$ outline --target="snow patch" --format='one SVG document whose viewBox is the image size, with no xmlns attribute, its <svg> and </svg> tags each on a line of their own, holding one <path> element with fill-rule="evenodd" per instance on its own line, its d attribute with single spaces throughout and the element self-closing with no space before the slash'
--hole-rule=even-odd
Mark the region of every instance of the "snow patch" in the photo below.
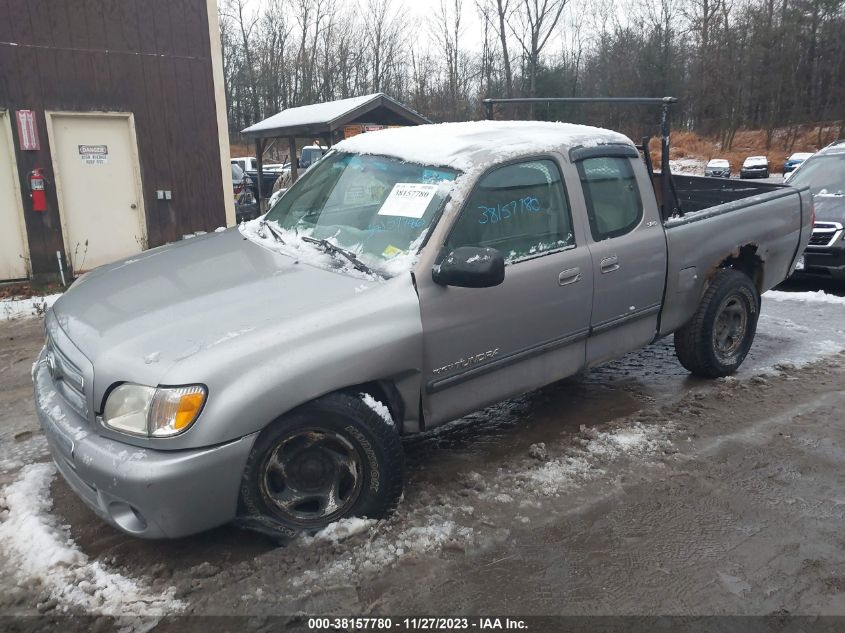
<svg viewBox="0 0 845 633">
<path fill-rule="evenodd" d="M 293 258 L 298 263 L 303 263 L 327 270 L 340 272 L 369 281 L 380 281 L 379 277 L 356 269 L 349 261 L 340 256 L 336 258 L 325 252 L 319 245 L 308 243 L 299 238 L 301 234 L 289 229 L 283 229 L 275 220 L 267 222 L 275 228 L 275 234 L 263 226 L 264 215 L 253 220 L 241 223 L 238 228 L 242 235 L 256 244 L 285 256 Z M 376 260 L 361 253 L 356 253 L 360 260 L 370 267 L 384 271 L 391 276 L 409 270 L 416 260 L 415 249 L 412 244 L 412 252 L 395 256 L 389 260 Z M 424 231 L 418 242 L 426 235 Z M 276 235 L 281 237 L 281 242 L 276 239 Z M 335 243 L 335 240 L 329 239 L 329 242 Z"/>
<path fill-rule="evenodd" d="M 529 493 L 541 496 L 554 496 L 569 488 L 578 486 L 607 472 L 600 466 L 624 456 L 649 457 L 672 443 L 667 437 L 674 427 L 670 424 L 647 426 L 636 423 L 631 426 L 619 428 L 612 431 L 601 431 L 581 425 L 581 434 L 589 439 L 584 441 L 581 449 L 550 460 L 539 466 L 529 468 L 514 474 L 514 488 L 523 488 Z"/>
<path fill-rule="evenodd" d="M 365 404 L 382 418 L 385 422 L 391 426 L 393 426 L 394 422 L 387 406 L 382 403 L 369 394 L 367 393 L 361 393 L 360 397 Z"/>
<path fill-rule="evenodd" d="M 692 175 L 699 175 L 703 174 L 704 169 L 707 165 L 705 161 L 694 158 L 683 158 L 679 159 L 674 159 L 670 160 L 670 170 L 672 173 Z"/>
<path fill-rule="evenodd" d="M 303 537 L 303 541 L 309 545 L 314 543 L 325 542 L 337 543 L 356 535 L 370 530 L 377 522 L 373 519 L 369 519 L 355 517 L 351 518 L 344 518 L 330 524 L 312 536 L 310 537 Z"/>
<path fill-rule="evenodd" d="M 780 302 L 785 301 L 792 301 L 812 303 L 820 303 L 845 306 L 845 297 L 833 295 L 820 290 L 816 291 L 790 292 L 770 290 L 763 295 L 764 298 Z"/>
<path fill-rule="evenodd" d="M 292 587 L 299 588 L 319 582 L 320 586 L 324 586 L 328 583 L 347 582 L 353 581 L 359 574 L 376 572 L 406 556 L 421 555 L 441 550 L 450 543 L 463 544 L 472 540 L 473 528 L 460 526 L 452 520 L 439 515 L 433 515 L 412 523 L 419 523 L 427 519 L 426 524 L 412 526 L 393 534 L 388 530 L 380 532 L 377 528 L 369 539 L 361 545 L 345 551 L 344 557 L 333 558 L 329 564 L 313 569 L 307 569 L 299 575 L 291 578 L 290 583 Z"/>
<path fill-rule="evenodd" d="M 0 505 L 3 509 L 0 527 L 0 546 L 9 560 L 9 569 L 14 569 L 18 584 L 38 587 L 58 602 L 58 610 L 64 612 L 82 612 L 99 615 L 156 617 L 181 610 L 184 605 L 173 597 L 173 587 L 162 593 L 155 593 L 134 580 L 108 570 L 98 561 L 91 561 L 77 546 L 70 536 L 67 527 L 58 525 L 54 516 L 50 513 L 52 506 L 49 487 L 56 473 L 55 465 L 43 463 L 26 466 L 21 471 L 18 479 L 4 488 L 0 500 Z"/>
<path fill-rule="evenodd" d="M 36 296 L 24 299 L 6 299 L 0 300 L 0 321 L 26 317 L 43 316 L 61 295 L 61 293 L 43 296 Z"/>
<path fill-rule="evenodd" d="M 145 364 L 151 364 L 156 363 L 160 360 L 161 352 L 157 351 L 146 355 L 144 359 Z"/>
</svg>

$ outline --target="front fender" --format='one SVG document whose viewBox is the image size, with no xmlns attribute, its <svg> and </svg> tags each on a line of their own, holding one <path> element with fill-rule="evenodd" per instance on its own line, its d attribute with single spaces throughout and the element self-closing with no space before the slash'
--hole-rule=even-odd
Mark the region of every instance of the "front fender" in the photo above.
<svg viewBox="0 0 845 633">
<path fill-rule="evenodd" d="M 409 419 L 415 420 L 418 407 L 422 361 L 422 328 L 419 303 L 410 275 L 404 275 L 381 283 L 371 282 L 362 283 L 360 292 L 352 298 L 313 312 L 261 327 L 183 360 L 166 375 L 166 384 L 186 384 L 203 380 L 209 389 L 208 400 L 197 422 L 183 435 L 167 440 L 166 448 L 194 448 L 222 443 L 259 431 L 283 414 L 322 395 L 353 385 L 379 380 L 392 380 L 402 396 Z"/>
</svg>

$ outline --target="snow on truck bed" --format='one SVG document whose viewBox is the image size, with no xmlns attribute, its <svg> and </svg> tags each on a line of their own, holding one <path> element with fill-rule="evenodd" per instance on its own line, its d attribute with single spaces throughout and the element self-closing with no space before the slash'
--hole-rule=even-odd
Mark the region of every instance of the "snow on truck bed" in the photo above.
<svg viewBox="0 0 845 633">
<path fill-rule="evenodd" d="M 361 134 L 338 143 L 335 147 L 338 151 L 391 156 L 412 163 L 436 166 L 446 166 L 465 171 L 482 164 L 523 154 L 606 144 L 625 144 L 634 147 L 633 141 L 622 134 L 601 128 L 566 123 L 523 121 L 480 121 L 476 122 L 447 123 L 391 129 Z"/>
</svg>

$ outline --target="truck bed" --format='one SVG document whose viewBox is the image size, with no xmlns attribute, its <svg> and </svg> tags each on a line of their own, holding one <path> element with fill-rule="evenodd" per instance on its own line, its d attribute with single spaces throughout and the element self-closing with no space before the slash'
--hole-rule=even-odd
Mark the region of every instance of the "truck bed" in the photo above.
<svg viewBox="0 0 845 633">
<path fill-rule="evenodd" d="M 723 263 L 727 254 L 735 258 L 747 258 L 763 262 L 762 273 L 755 281 L 761 294 L 784 280 L 791 272 L 794 264 L 812 234 L 812 199 L 808 188 L 797 189 L 786 185 L 770 183 L 752 183 L 701 177 L 672 175 L 683 214 L 664 220 L 668 252 L 666 292 L 660 327 L 661 336 L 670 333 L 688 321 L 698 304 L 706 283 L 717 267 Z M 660 192 L 660 174 L 655 174 L 655 191 Z"/>
</svg>

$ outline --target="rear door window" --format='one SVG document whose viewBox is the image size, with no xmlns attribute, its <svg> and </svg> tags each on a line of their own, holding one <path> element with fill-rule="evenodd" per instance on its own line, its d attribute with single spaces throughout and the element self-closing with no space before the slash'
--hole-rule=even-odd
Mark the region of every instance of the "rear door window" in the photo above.
<svg viewBox="0 0 845 633">
<path fill-rule="evenodd" d="M 541 159 L 504 166 L 489 173 L 481 179 L 472 192 L 446 243 L 448 252 L 460 246 L 474 246 L 494 248 L 500 251 L 507 261 L 513 261 L 568 247 L 574 246 L 571 217 L 567 196 L 558 167 L 551 159 Z"/>
<path fill-rule="evenodd" d="M 586 203 L 591 231 L 594 242 L 627 234 L 639 224 L 643 216 L 642 201 L 630 159 L 618 157 L 598 157 L 583 160 L 578 165 L 579 172 Z"/>
</svg>

